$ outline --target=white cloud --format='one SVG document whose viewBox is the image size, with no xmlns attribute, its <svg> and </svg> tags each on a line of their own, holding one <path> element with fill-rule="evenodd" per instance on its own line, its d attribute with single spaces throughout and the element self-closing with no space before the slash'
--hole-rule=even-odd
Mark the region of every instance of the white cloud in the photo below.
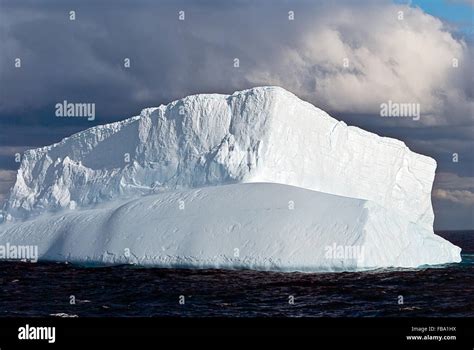
<svg viewBox="0 0 474 350">
<path fill-rule="evenodd" d="M 315 24 L 299 37 L 294 44 L 289 44 L 264 65 L 257 65 L 248 76 L 249 80 L 266 81 L 283 86 L 308 99 L 319 101 L 322 106 L 337 112 L 378 113 L 381 103 L 390 100 L 403 103 L 420 103 L 422 116 L 421 123 L 429 125 L 450 124 L 472 122 L 474 103 L 468 92 L 472 85 L 470 51 L 464 42 L 454 38 L 441 21 L 417 8 L 400 5 L 371 3 L 366 6 L 343 8 L 331 8 L 329 13 L 322 13 L 314 19 Z M 349 68 L 343 68 L 343 58 L 349 59 Z M 404 20 L 398 20 L 399 11 L 403 11 Z M 453 59 L 458 59 L 458 68 L 453 67 Z"/>
<path fill-rule="evenodd" d="M 474 204 L 474 177 L 461 177 L 456 174 L 443 172 L 436 175 L 436 188 L 433 192 L 433 197 L 438 199 L 469 206 Z"/>
<path fill-rule="evenodd" d="M 474 192 L 466 190 L 448 190 L 438 189 L 433 191 L 433 196 L 438 199 L 444 200 L 465 205 L 474 205 Z"/>
</svg>

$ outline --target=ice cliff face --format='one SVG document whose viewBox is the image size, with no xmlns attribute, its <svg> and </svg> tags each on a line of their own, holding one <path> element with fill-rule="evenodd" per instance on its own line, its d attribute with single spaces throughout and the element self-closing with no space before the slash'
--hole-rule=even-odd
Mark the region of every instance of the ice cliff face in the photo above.
<svg viewBox="0 0 474 350">
<path fill-rule="evenodd" d="M 27 218 L 42 212 L 71 207 L 83 207 L 117 198 L 158 192 L 169 189 L 182 189 L 243 182 L 271 182 L 285 184 L 343 196 L 370 200 L 387 209 L 395 211 L 417 224 L 431 227 L 434 219 L 430 196 L 436 163 L 433 159 L 410 151 L 403 142 L 379 136 L 337 121 L 321 110 L 279 87 L 259 87 L 229 95 L 205 94 L 190 96 L 163 106 L 144 109 L 139 115 L 123 121 L 91 128 L 64 139 L 59 143 L 25 152 L 15 183 L 4 209 L 13 220 Z"/>
<path fill-rule="evenodd" d="M 286 185 L 266 183 L 249 183 L 170 191 L 127 200 L 111 202 L 93 209 L 63 211 L 59 213 L 43 215 L 33 220 L 11 224 L 0 225 L 0 244 L 8 243 L 23 246 L 38 246 L 39 260 L 62 261 L 83 264 L 132 264 L 170 268 L 214 268 L 317 272 L 363 270 L 384 267 L 401 267 L 410 268 L 428 264 L 440 264 L 460 261 L 460 249 L 432 232 L 396 213 L 369 201 L 333 195 Z"/>
</svg>

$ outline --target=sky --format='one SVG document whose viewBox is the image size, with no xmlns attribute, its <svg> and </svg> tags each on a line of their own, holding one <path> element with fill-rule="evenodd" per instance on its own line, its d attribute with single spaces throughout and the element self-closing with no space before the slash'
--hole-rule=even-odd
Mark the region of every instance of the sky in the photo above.
<svg viewBox="0 0 474 350">
<path fill-rule="evenodd" d="M 247 0 L 232 1 L 204 0 L 151 1 L 95 0 L 0 0 L 0 203 L 6 199 L 19 165 L 14 155 L 30 148 L 48 145 L 83 129 L 137 115 L 143 108 L 155 106 L 195 93 L 228 93 L 256 86 L 278 85 L 325 110 L 335 118 L 384 136 L 400 138 L 413 150 L 433 157 L 438 164 L 432 199 L 435 212 L 435 230 L 474 229 L 474 182 L 473 1 L 447 0 L 388 1 L 384 0 L 321 1 Z M 78 118 L 56 118 L 54 106 L 63 101 L 96 103 L 96 117 L 94 121 Z M 380 118 L 380 105 L 389 101 L 420 104 L 421 118 Z M 184 20 L 179 19 L 180 11 L 184 11 Z M 128 57 L 131 67 L 123 66 Z M 16 67 L 17 59 L 21 59 L 21 67 Z M 71 20 L 71 11 L 75 11 L 75 19 Z M 236 57 L 240 67 L 234 67 Z"/>
</svg>

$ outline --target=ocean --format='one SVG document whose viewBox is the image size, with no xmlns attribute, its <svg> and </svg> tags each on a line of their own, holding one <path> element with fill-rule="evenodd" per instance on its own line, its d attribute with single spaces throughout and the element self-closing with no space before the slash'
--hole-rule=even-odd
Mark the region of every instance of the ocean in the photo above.
<svg viewBox="0 0 474 350">
<path fill-rule="evenodd" d="M 474 231 L 456 231 L 456 232 L 438 233 L 463 249 L 462 263 L 414 269 L 383 269 L 367 272 L 325 273 L 284 273 L 251 271 L 199 270 L 145 268 L 130 266 L 98 267 L 83 267 L 60 263 L 38 263 L 0 262 L 0 317 L 168 317 L 403 317 L 474 317 Z"/>
</svg>

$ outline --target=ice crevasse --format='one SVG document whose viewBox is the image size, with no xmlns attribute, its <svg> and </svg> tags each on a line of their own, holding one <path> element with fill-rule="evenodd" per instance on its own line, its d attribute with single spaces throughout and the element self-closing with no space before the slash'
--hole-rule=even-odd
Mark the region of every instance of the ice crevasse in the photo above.
<svg viewBox="0 0 474 350">
<path fill-rule="evenodd" d="M 170 267 L 241 268 L 283 271 L 341 271 L 391 267 L 414 267 L 460 261 L 460 249 L 432 232 L 434 217 L 431 201 L 431 191 L 437 165 L 434 159 L 411 151 L 402 141 L 377 135 L 339 121 L 280 87 L 258 87 L 229 95 L 211 94 L 192 95 L 156 108 L 145 108 L 139 115 L 119 122 L 93 127 L 64 139 L 59 143 L 25 152 L 13 187 L 3 210 L 4 223 L 0 225 L 0 243 L 38 245 L 41 260 L 102 264 L 132 263 L 149 266 Z"/>
</svg>

